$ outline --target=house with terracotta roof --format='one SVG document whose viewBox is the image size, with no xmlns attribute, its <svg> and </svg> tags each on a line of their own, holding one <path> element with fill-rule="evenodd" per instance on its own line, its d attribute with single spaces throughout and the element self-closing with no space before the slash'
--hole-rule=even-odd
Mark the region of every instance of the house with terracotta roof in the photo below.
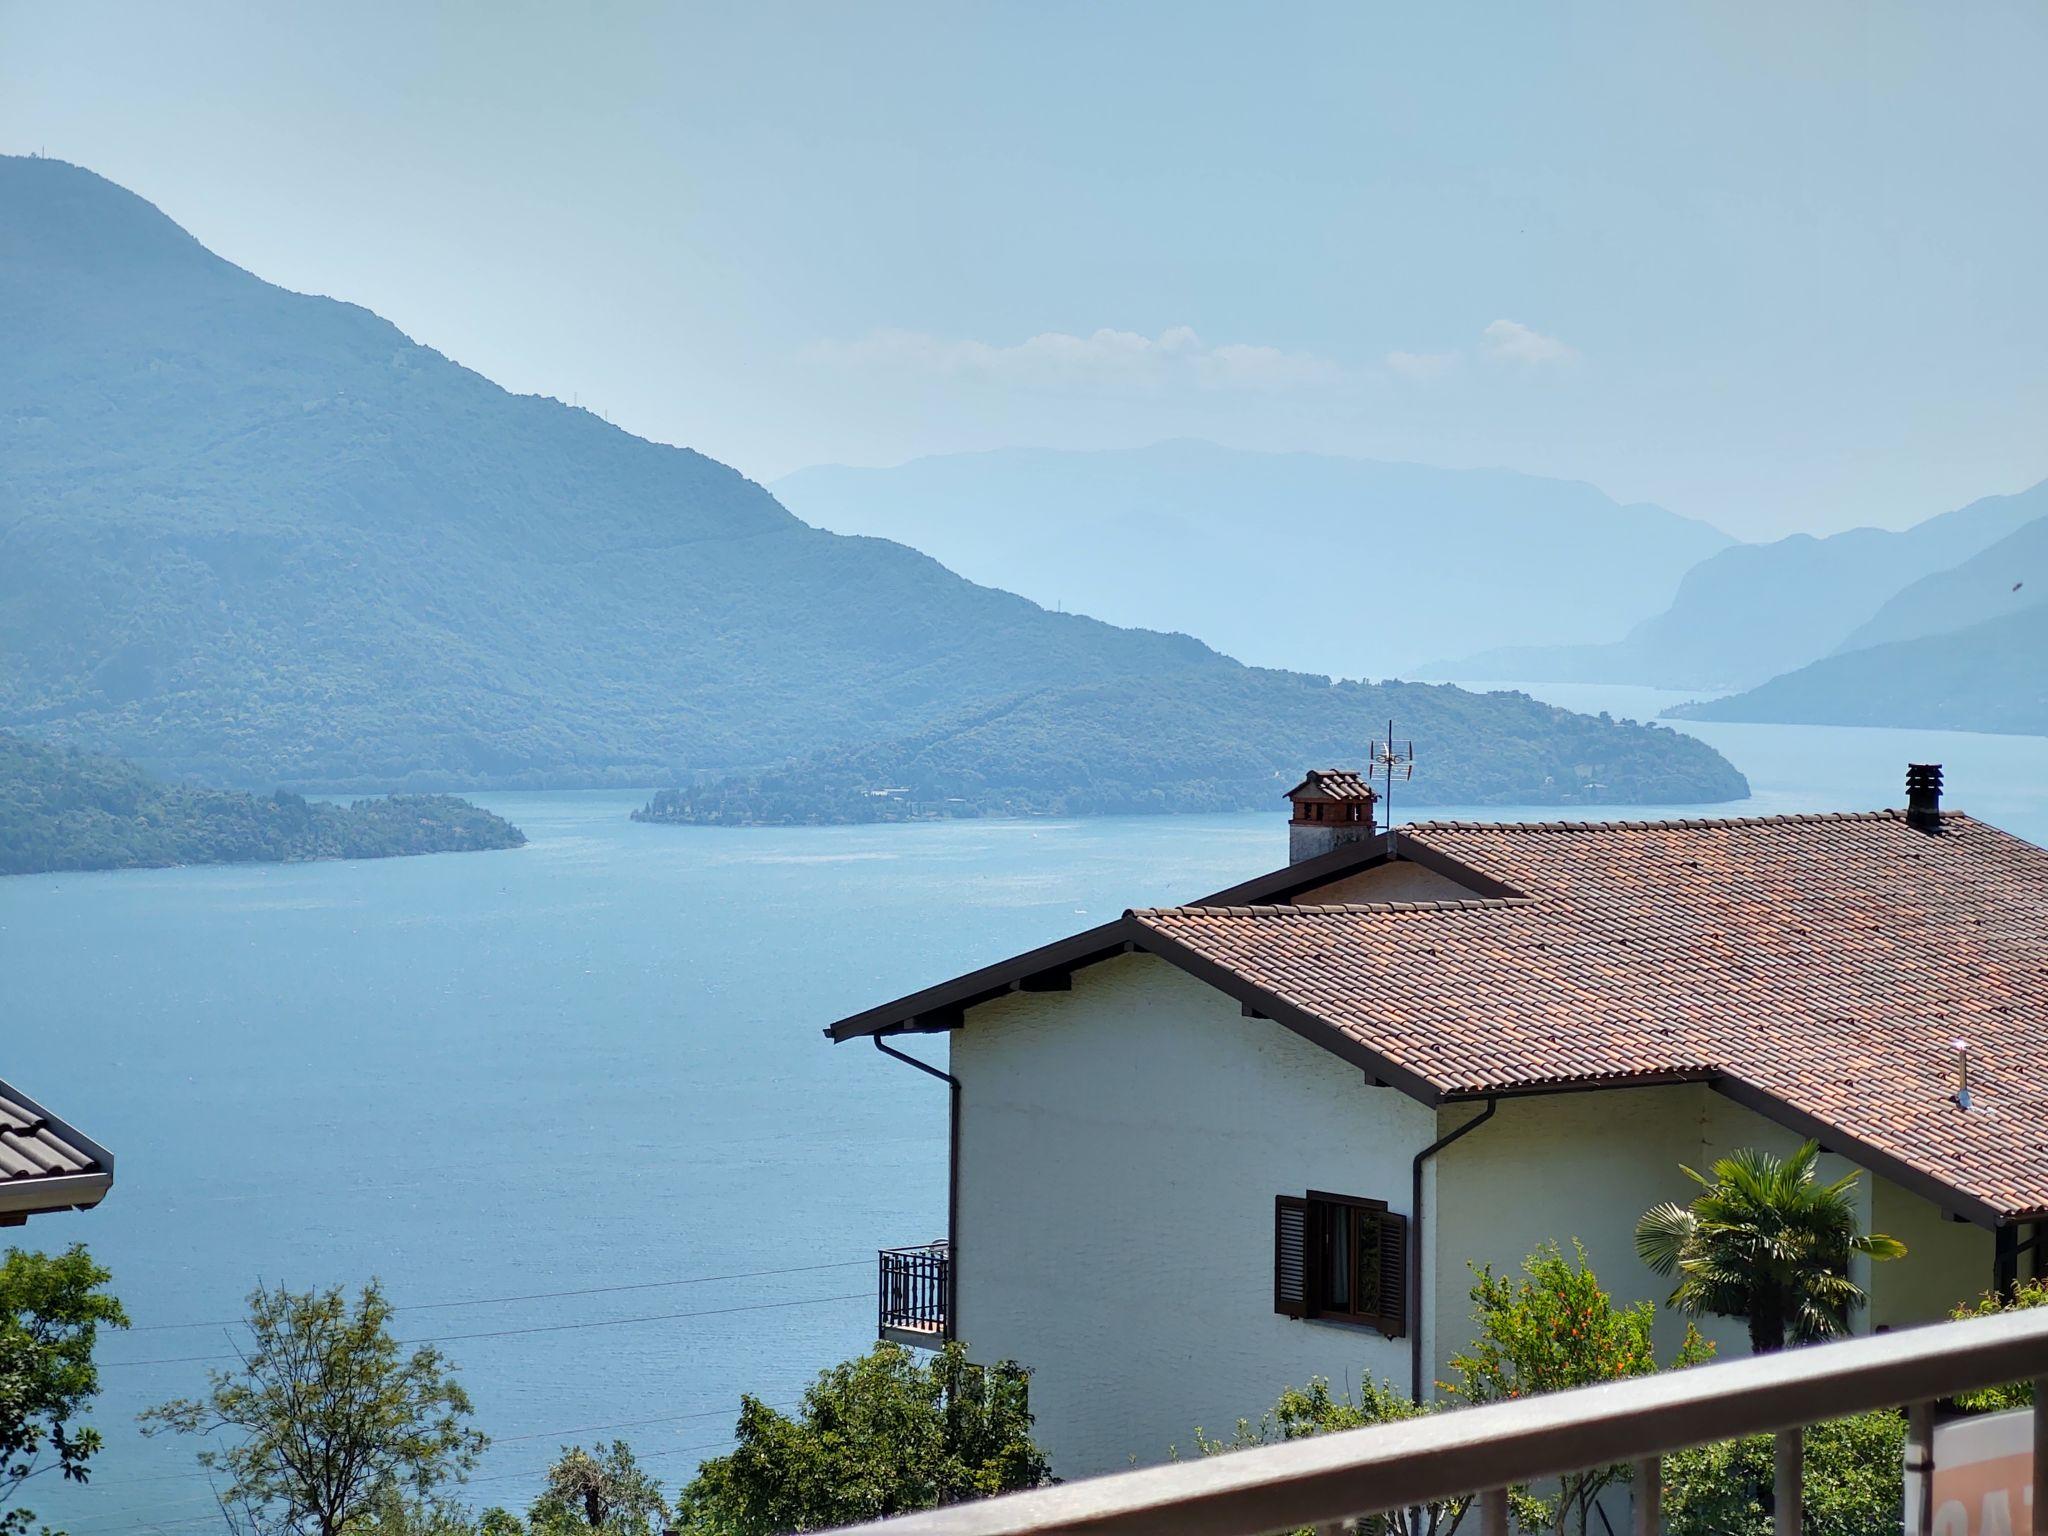
<svg viewBox="0 0 2048 1536">
<path fill-rule="evenodd" d="M 112 1187 L 114 1155 L 6 1082 L 0 1080 L 0 1227 L 22 1226 L 30 1216 L 96 1206 Z"/>
<path fill-rule="evenodd" d="M 1635 1257 L 1632 1227 L 1646 1209 L 1692 1192 L 1682 1173 L 1736 1149 L 1821 1142 L 1830 1174 L 1858 1170 L 1864 1226 L 1902 1239 L 1906 1258 L 1851 1269 L 1871 1298 L 1858 1329 L 1911 1326 L 2040 1267 L 2048 1197 L 2048 851 L 1939 805 L 1939 769 L 1915 767 L 1904 811 L 1597 823 L 1422 822 L 1383 832 L 1356 775 L 1313 774 L 1294 790 L 1288 866 L 1181 907 L 1129 911 L 1114 921 L 838 1021 L 833 1041 L 862 1039 L 945 1080 L 951 1108 L 948 1240 L 880 1255 L 880 1333 L 912 1343 L 960 1338 L 976 1360 L 1015 1359 L 1030 1368 L 1040 1437 L 1063 1477 L 1147 1462 L 1266 1409 L 1287 1384 L 1387 1380 L 1425 1395 L 1470 1336 L 1471 1264 L 1511 1270 L 1540 1243 L 1579 1241 L 1617 1298 L 1661 1300 L 1670 1288 Z M 900 1047 L 920 1033 L 947 1038 L 943 1069 Z M 1746 1349 L 1740 1323 L 1708 1323 L 1724 1353 Z"/>
</svg>

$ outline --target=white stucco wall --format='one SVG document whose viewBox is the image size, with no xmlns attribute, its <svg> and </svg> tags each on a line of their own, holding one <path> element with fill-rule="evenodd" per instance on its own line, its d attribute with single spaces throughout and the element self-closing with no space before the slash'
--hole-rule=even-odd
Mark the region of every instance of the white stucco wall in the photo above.
<svg viewBox="0 0 2048 1536">
<path fill-rule="evenodd" d="M 1995 1240 L 1990 1230 L 1948 1220 L 1937 1206 L 1882 1179 L 1874 1184 L 1871 1218 L 1874 1229 L 1900 1239 L 1909 1249 L 1906 1258 L 1873 1266 L 1871 1321 L 1874 1326 L 1903 1327 L 1948 1315 L 1960 1302 L 1973 1299 L 1992 1288 Z"/>
<path fill-rule="evenodd" d="M 1288 1319 L 1272 1311 L 1273 1199 L 1314 1189 L 1383 1199 L 1406 1212 L 1412 1154 L 1435 1136 L 1435 1114 L 1271 1021 L 1242 1018 L 1238 1005 L 1159 960 L 1134 954 L 1078 972 L 1072 993 L 1018 994 L 976 1009 L 952 1040 L 951 1068 L 962 1083 L 956 1331 L 979 1361 L 1011 1357 L 1032 1368 L 1037 1430 L 1059 1476 L 1074 1477 L 1191 1452 L 1195 1426 L 1225 1436 L 1239 1416 L 1258 1417 L 1284 1388 L 1323 1374 L 1341 1385 L 1363 1374 L 1405 1380 L 1408 1345 L 1355 1326 Z"/>
<path fill-rule="evenodd" d="M 1448 1358 L 1472 1341 L 1469 1262 L 1512 1274 L 1538 1245 L 1553 1240 L 1569 1255 L 1573 1237 L 1581 1242 L 1604 1285 L 1621 1300 L 1664 1299 L 1670 1290 L 1634 1256 L 1633 1228 L 1640 1215 L 1661 1200 L 1687 1198 L 1687 1186 L 1678 1164 L 1699 1162 L 1702 1088 L 1687 1086 L 1500 1099 L 1495 1118 L 1437 1155 L 1424 1188 L 1430 1226 L 1426 1254 L 1425 1287 L 1432 1304 L 1423 1335 L 1438 1379 L 1444 1378 Z M 1661 1314 L 1657 1333 L 1660 1349 L 1675 1350 L 1684 1324 Z M 1472 1118 L 1478 1106 L 1460 1105 L 1443 1110 L 1444 1128 Z"/>
<path fill-rule="evenodd" d="M 1016 994 L 976 1008 L 951 1040 L 951 1069 L 962 1081 L 956 1329 L 976 1360 L 1016 1359 L 1032 1369 L 1039 1438 L 1063 1478 L 1191 1453 L 1195 1427 L 1226 1437 L 1238 1417 L 1258 1418 L 1283 1388 L 1322 1374 L 1342 1387 L 1368 1376 L 1407 1385 L 1410 1345 L 1352 1325 L 1288 1319 L 1272 1311 L 1273 1198 L 1314 1189 L 1378 1198 L 1410 1216 L 1410 1160 L 1421 1147 L 1478 1113 L 1476 1103 L 1429 1110 L 1272 1021 L 1243 1018 L 1237 1003 L 1149 955 L 1129 955 L 1077 972 L 1071 993 Z M 1540 1242 L 1578 1240 L 1617 1299 L 1657 1301 L 1659 1352 L 1674 1352 L 1684 1323 L 1660 1306 L 1670 1287 L 1635 1258 L 1632 1228 L 1651 1204 L 1692 1195 L 1679 1164 L 1701 1168 L 1741 1145 L 1789 1151 L 1801 1138 L 1701 1084 L 1501 1099 L 1495 1119 L 1439 1154 L 1425 1170 L 1423 1346 L 1432 1384 L 1471 1337 L 1468 1259 L 1512 1272 Z M 1917 1194 L 1864 1175 L 1863 1220 L 1909 1244 L 1908 1258 L 1857 1272 L 1874 1298 L 1859 1327 L 1932 1321 L 1989 1284 L 1991 1236 L 1949 1221 Z M 1701 1326 L 1727 1356 L 1747 1353 L 1740 1322 L 1708 1318 Z M 1822 1173 L 1833 1178 L 1851 1165 L 1829 1156 Z"/>
<path fill-rule="evenodd" d="M 1445 1361 L 1471 1337 L 1468 1260 L 1511 1271 L 1544 1240 L 1581 1240 L 1605 1287 L 1621 1302 L 1651 1299 L 1660 1304 L 1656 1342 L 1666 1357 L 1677 1348 L 1685 1324 L 1661 1305 L 1671 1286 L 1635 1256 L 1632 1230 L 1640 1214 L 1664 1199 L 1687 1201 L 1697 1189 L 1678 1171 L 1681 1163 L 1706 1172 L 1713 1160 L 1744 1146 L 1789 1153 L 1803 1138 L 1703 1085 L 1689 1084 L 1501 1100 L 1495 1119 L 1440 1154 L 1425 1185 L 1425 1206 L 1435 1222 L 1425 1250 L 1425 1288 L 1433 1303 L 1423 1337 L 1441 1378 Z M 1986 1289 L 1991 1279 L 1991 1234 L 1944 1220 L 1938 1208 L 1899 1186 L 1865 1173 L 1858 1186 L 1863 1225 L 1898 1237 L 1908 1245 L 1907 1257 L 1876 1266 L 1857 1260 L 1851 1273 L 1871 1296 L 1871 1306 L 1857 1317 L 1857 1330 L 1939 1320 L 1961 1299 Z M 1707 1318 L 1698 1325 L 1725 1357 L 1748 1353 L 1746 1328 L 1735 1320 Z M 1832 1179 L 1854 1170 L 1854 1164 L 1829 1154 L 1822 1159 L 1821 1178 Z M 1468 1105 L 1443 1110 L 1445 1129 L 1476 1112 Z"/>
</svg>

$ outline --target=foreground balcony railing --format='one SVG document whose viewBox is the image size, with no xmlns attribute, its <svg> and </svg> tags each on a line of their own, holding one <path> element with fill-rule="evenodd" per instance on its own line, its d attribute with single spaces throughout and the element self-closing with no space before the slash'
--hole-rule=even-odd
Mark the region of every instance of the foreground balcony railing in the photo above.
<svg viewBox="0 0 2048 1536">
<path fill-rule="evenodd" d="M 1060 1531 L 1105 1536 L 1255 1536 L 1310 1526 L 1331 1533 L 1360 1516 L 1479 1494 L 1480 1536 L 1503 1536 L 1508 1527 L 1507 1487 L 1619 1462 L 1636 1466 L 1636 1536 L 1659 1530 L 1660 1457 L 1686 1447 L 1760 1433 L 1777 1434 L 1777 1536 L 1799 1536 L 1802 1426 L 1876 1409 L 1908 1405 L 1907 1469 L 1929 1467 L 1933 1403 L 1956 1394 L 2025 1378 L 2036 1381 L 2031 1446 L 2034 1498 L 2013 1501 L 2015 1536 L 2048 1535 L 2048 1308 L 1896 1332 L 1322 1436 L 1201 1460 L 1095 1478 L 848 1529 L 888 1536 L 1026 1536 Z M 1931 1534 L 1931 1476 L 1908 1478 L 1907 1532 Z"/>
<path fill-rule="evenodd" d="M 951 1298 L 950 1248 L 944 1241 L 919 1246 L 884 1250 L 879 1252 L 878 1301 L 878 1335 L 881 1339 L 917 1347 L 936 1348 L 950 1336 L 948 1326 Z"/>
</svg>

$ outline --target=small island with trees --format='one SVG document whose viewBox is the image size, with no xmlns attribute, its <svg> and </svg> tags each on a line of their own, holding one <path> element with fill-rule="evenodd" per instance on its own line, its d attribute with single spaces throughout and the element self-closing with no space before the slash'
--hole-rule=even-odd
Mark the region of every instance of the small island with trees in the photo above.
<svg viewBox="0 0 2048 1536">
<path fill-rule="evenodd" d="M 62 750 L 0 731 L 0 875 L 204 864 L 372 858 L 426 853 L 517 848 L 527 840 L 510 822 L 463 799 L 445 795 L 397 795 L 342 804 L 310 800 L 283 789 L 269 795 L 167 784 L 126 760 Z"/>
</svg>

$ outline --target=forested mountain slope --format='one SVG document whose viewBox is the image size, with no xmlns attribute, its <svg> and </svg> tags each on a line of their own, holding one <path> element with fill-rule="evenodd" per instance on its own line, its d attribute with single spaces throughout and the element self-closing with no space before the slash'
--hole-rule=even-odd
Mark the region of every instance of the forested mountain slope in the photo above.
<svg viewBox="0 0 2048 1536">
<path fill-rule="evenodd" d="M 354 305 L 280 291 L 211 254 L 142 199 L 61 161 L 0 158 L 0 724 L 217 783 L 339 787 L 660 783 L 907 738 L 981 711 L 1096 684 L 1135 685 L 1205 724 L 1194 758 L 1259 753 L 1278 770 L 1304 760 L 1291 723 L 1300 677 L 1252 672 L 1184 636 L 1114 628 L 967 582 L 910 548 L 811 529 L 745 477 L 692 451 L 642 441 L 551 399 L 512 396 Z M 1742 793 L 1740 776 L 1703 746 L 1663 733 L 1610 724 L 1613 760 L 1641 768 L 1608 783 L 1605 797 L 1708 799 Z M 1521 754 L 1489 754 L 1482 722 L 1473 772 L 1505 795 L 1572 797 L 1583 744 L 1555 734 L 1534 781 Z M 1408 702 L 1368 691 L 1330 697 L 1319 726 L 1361 744 Z M 1044 717 L 1079 783 L 1099 775 L 1097 724 Z M 1418 697 L 1402 729 L 1425 742 L 1438 722 Z M 1013 770 L 994 761 L 980 766 L 991 785 Z"/>
<path fill-rule="evenodd" d="M 517 848 L 527 841 L 521 831 L 493 813 L 447 795 L 408 795 L 358 801 L 346 806 L 317 802 L 283 791 L 268 795 L 163 784 L 122 760 L 52 749 L 0 731 L 0 875 L 214 863 L 285 862 Z"/>
</svg>

